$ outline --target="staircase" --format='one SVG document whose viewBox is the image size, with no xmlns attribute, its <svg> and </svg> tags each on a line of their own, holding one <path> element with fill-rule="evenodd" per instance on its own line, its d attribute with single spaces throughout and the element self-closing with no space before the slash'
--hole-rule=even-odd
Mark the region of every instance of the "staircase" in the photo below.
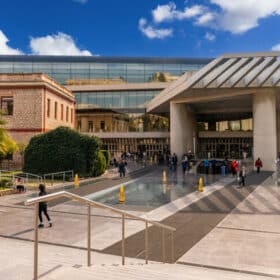
<svg viewBox="0 0 280 280">
<path fill-rule="evenodd" d="M 76 268 L 63 266 L 43 277 L 39 278 L 43 280 L 57 280 L 61 279 L 74 280 L 78 279 L 81 280 L 125 280 L 146 280 L 150 279 L 157 280 L 201 280 L 241 280 L 270 280 L 271 278 L 261 276 L 221 270 L 211 269 L 206 268 L 176 264 L 165 264 L 151 263 L 147 265 L 140 263 L 133 264 L 128 264 L 124 266 L 120 265 L 101 265 L 90 267 L 82 267 Z"/>
</svg>

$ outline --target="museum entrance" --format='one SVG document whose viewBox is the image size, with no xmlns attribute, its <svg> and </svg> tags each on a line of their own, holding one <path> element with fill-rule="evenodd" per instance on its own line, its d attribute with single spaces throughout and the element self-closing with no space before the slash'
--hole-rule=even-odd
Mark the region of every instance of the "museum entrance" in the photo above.
<svg viewBox="0 0 280 280">
<path fill-rule="evenodd" d="M 110 151 L 112 157 L 116 157 L 116 158 L 120 157 L 123 152 L 135 154 L 141 153 L 148 158 L 155 155 L 159 153 L 166 154 L 170 149 L 169 138 L 103 138 L 103 148 Z"/>
<path fill-rule="evenodd" d="M 245 157 L 249 158 L 252 157 L 253 137 L 231 137 L 227 138 L 198 138 L 198 158 L 205 158 L 210 156 L 212 158 L 233 158 L 240 159 Z"/>
</svg>

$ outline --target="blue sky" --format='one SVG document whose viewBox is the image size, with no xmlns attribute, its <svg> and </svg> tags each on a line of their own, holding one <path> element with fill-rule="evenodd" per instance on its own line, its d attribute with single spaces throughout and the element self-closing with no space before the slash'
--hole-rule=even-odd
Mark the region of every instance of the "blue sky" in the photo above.
<svg viewBox="0 0 280 280">
<path fill-rule="evenodd" d="M 124 56 L 195 57 L 214 57 L 224 53 L 280 50 L 280 37 L 278 32 L 280 24 L 280 0 L 186 0 L 169 1 L 159 0 L 102 0 L 10 0 L 1 2 L 0 17 L 0 54 L 34 54 L 75 55 Z"/>
</svg>

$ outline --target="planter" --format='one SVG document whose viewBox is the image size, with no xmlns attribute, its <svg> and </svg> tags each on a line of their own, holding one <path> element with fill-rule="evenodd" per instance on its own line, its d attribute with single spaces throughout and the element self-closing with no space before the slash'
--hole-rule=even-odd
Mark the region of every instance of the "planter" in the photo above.
<svg viewBox="0 0 280 280">
<path fill-rule="evenodd" d="M 17 193 L 17 191 L 12 189 L 7 189 L 5 190 L 0 190 L 0 196 L 8 195 Z"/>
</svg>

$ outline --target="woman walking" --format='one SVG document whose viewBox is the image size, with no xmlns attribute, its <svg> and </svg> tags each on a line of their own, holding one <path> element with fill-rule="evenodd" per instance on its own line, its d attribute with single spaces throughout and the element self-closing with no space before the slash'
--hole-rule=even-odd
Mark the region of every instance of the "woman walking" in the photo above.
<svg viewBox="0 0 280 280">
<path fill-rule="evenodd" d="M 260 173 L 260 169 L 262 166 L 262 160 L 261 162 L 260 158 L 258 158 L 255 163 L 255 167 L 257 168 L 257 173 Z"/>
<path fill-rule="evenodd" d="M 38 227 L 44 227 L 43 219 L 42 216 L 42 212 L 43 212 L 49 223 L 49 227 L 52 227 L 52 222 L 48 214 L 47 209 L 47 202 L 43 201 L 44 202 L 39 202 L 39 217 L 40 223 Z M 45 186 L 44 184 L 40 184 L 39 187 L 39 196 L 42 196 L 47 195 Z"/>
</svg>

